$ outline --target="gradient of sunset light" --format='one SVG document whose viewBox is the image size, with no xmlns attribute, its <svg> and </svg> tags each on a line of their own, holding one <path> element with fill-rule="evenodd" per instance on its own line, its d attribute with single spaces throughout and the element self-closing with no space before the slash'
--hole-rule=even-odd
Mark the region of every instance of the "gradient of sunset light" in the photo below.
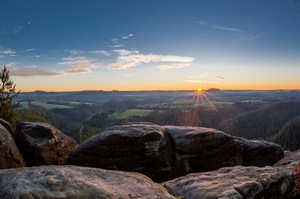
<svg viewBox="0 0 300 199">
<path fill-rule="evenodd" d="M 149 2 L 141 1 L 121 1 L 117 0 L 84 2 L 76 1 L 62 1 L 58 4 L 51 1 L 40 2 L 32 0 L 24 2 L 4 1 L 0 8 L 0 57 L 0 66 L 7 65 L 16 84 L 18 89 L 24 92 L 38 90 L 55 91 L 102 90 L 190 90 L 216 88 L 227 90 L 257 90 L 300 89 L 300 19 L 299 7 L 293 0 L 281 1 L 266 0 L 266 1 L 257 0 L 241 2 L 208 0 L 191 0 L 183 1 L 179 0 L 153 1 Z"/>
</svg>

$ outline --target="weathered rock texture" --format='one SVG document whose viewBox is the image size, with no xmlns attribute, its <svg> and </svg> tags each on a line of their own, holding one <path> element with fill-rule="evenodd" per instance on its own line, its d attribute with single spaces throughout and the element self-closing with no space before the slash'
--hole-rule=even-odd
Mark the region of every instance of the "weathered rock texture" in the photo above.
<svg viewBox="0 0 300 199">
<path fill-rule="evenodd" d="M 273 150 L 277 151 L 278 145 L 268 145 L 263 143 L 257 144 L 253 148 L 253 155 L 251 146 L 255 144 L 242 144 L 229 135 L 217 130 L 208 128 L 196 127 L 160 126 L 149 123 L 133 123 L 131 124 L 111 127 L 106 130 L 87 140 L 76 148 L 70 155 L 67 161 L 68 164 L 116 170 L 133 171 L 145 174 L 155 181 L 163 181 L 172 179 L 193 172 L 199 172 L 215 170 L 224 167 L 240 165 L 244 162 L 244 158 L 248 158 L 257 155 L 253 160 L 249 161 L 252 165 L 264 166 L 268 163 L 273 164 L 280 159 L 282 155 L 280 155 L 275 159 L 268 160 L 268 158 L 264 152 Z M 244 147 L 247 151 L 243 154 Z"/>
<path fill-rule="evenodd" d="M 12 135 L 13 131 L 12 129 L 13 129 L 11 124 L 5 120 L 1 118 L 0 119 L 0 124 L 8 130 L 10 134 L 11 133 Z"/>
<path fill-rule="evenodd" d="M 138 124 L 132 124 L 130 125 L 116 126 L 108 129 L 105 131 L 89 139 L 77 147 L 71 155 L 67 163 L 85 166 L 101 168 L 117 170 L 132 171 L 143 173 L 154 179 L 161 176 L 170 175 L 171 169 L 166 141 L 164 137 L 164 129 L 161 127 L 156 125 Z"/>
<path fill-rule="evenodd" d="M 265 166 L 272 165 L 282 158 L 284 157 L 284 152 L 281 146 L 277 144 L 270 142 L 259 140 L 261 141 L 255 140 L 248 140 L 244 138 L 238 137 L 234 137 L 234 139 L 238 144 L 242 146 L 243 150 L 243 161 L 242 165 L 245 166 L 261 166 L 259 167 Z"/>
<path fill-rule="evenodd" d="M 25 122 L 19 124 L 16 129 L 15 136 L 15 140 L 28 166 L 43 165 L 55 164 L 60 165 L 64 164 L 65 160 L 68 156 L 71 151 L 77 146 L 76 142 L 71 138 L 63 134 L 59 130 L 52 126 L 48 124 L 44 123 Z"/>
<path fill-rule="evenodd" d="M 189 173 L 196 172 L 209 171 L 218 169 L 222 167 L 240 165 L 242 162 L 242 150 L 240 146 L 234 141 L 233 137 L 220 131 L 215 130 L 215 129 L 199 127 L 186 127 L 170 126 L 166 126 L 165 128 L 172 141 L 173 145 L 173 152 L 176 158 L 176 163 L 174 169 L 177 175 L 176 177 L 188 174 Z"/>
<path fill-rule="evenodd" d="M 237 166 L 233 167 L 222 168 L 216 171 L 201 173 L 194 173 L 164 183 L 164 186 L 177 197 L 182 196 L 186 199 L 193 199 L 197 198 L 206 199 L 239 199 L 262 198 L 287 198 L 290 192 L 293 182 L 292 174 L 293 170 L 286 168 L 274 168 L 269 166 L 265 167 L 256 167 L 248 166 L 250 167 Z"/>
<path fill-rule="evenodd" d="M 14 141 L 11 134 L 9 133 L 7 129 L 0 124 L 0 169 L 10 168 L 14 168 L 21 167 L 25 166 L 25 162 Z"/>
<path fill-rule="evenodd" d="M 62 198 L 79 199 L 83 198 L 90 199 L 116 198 L 123 199 L 137 198 L 162 199 L 174 198 L 160 185 L 155 183 L 145 176 L 137 173 L 130 173 L 118 171 L 114 171 L 92 168 L 69 166 L 43 166 L 39 167 L 35 167 L 18 169 L 10 169 L 0 170 L 0 199 L 17 199 L 21 198 L 25 199 L 42 198 Z"/>
<path fill-rule="evenodd" d="M 300 150 L 297 150 L 297 151 L 290 153 L 286 156 L 278 161 L 277 163 L 272 166 L 276 167 L 279 166 L 283 166 L 293 164 L 297 164 L 300 159 Z"/>
</svg>

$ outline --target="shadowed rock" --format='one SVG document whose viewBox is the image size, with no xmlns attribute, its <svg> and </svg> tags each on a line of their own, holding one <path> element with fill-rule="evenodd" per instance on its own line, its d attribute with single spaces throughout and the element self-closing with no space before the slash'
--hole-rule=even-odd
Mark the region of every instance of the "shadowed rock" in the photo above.
<svg viewBox="0 0 300 199">
<path fill-rule="evenodd" d="M 111 198 L 128 199 L 133 198 L 166 199 L 176 199 L 168 193 L 161 185 L 155 183 L 145 176 L 137 173 L 133 173 L 117 171 L 112 171 L 100 169 L 72 166 L 39 166 L 41 167 L 36 167 L 17 169 L 8 169 L 0 171 L 0 199 L 17 199 L 22 198 L 26 199 L 37 198 L 53 198 L 78 199 L 85 198 L 96 199 Z"/>
<path fill-rule="evenodd" d="M 163 181 L 175 178 L 193 172 L 214 170 L 226 166 L 238 165 L 242 163 L 242 156 L 241 147 L 234 141 L 232 137 L 222 132 L 213 129 L 197 127 L 180 127 L 170 126 L 162 127 L 157 125 L 140 123 L 112 127 L 87 140 L 76 148 L 67 161 L 68 164 L 72 164 L 84 166 L 118 170 L 133 171 L 145 174 L 155 181 Z"/>
<path fill-rule="evenodd" d="M 117 170 L 132 171 L 143 173 L 153 179 L 168 178 L 164 176 L 169 176 L 171 171 L 167 150 L 166 141 L 164 137 L 164 129 L 161 127 L 156 125 L 142 124 L 128 124 L 130 125 L 115 126 L 108 129 L 87 140 L 77 147 L 70 156 L 67 162 L 69 164 Z"/>
<path fill-rule="evenodd" d="M 14 141 L 11 134 L 9 133 L 7 129 L 0 124 L 0 169 L 10 168 L 14 168 L 21 167 L 25 166 L 25 162 Z"/>
<path fill-rule="evenodd" d="M 236 144 L 232 136 L 229 135 L 217 130 L 209 128 L 197 127 L 187 127 L 169 126 L 165 126 L 166 130 L 171 137 L 174 143 L 173 149 L 176 156 L 176 164 L 174 169 L 177 175 L 176 177 L 188 174 L 188 173 L 197 172 L 209 171 L 218 169 L 222 167 L 240 165 L 242 162 L 242 150 L 240 146 Z"/>
<path fill-rule="evenodd" d="M 52 164 L 56 164 L 60 165 L 64 163 L 69 154 L 77 145 L 75 141 L 71 138 L 67 136 L 62 133 L 57 129 L 49 124 L 36 122 L 25 122 L 19 124 L 16 129 L 15 136 L 15 140 L 28 166 L 43 165 Z"/>
<path fill-rule="evenodd" d="M 248 140 L 244 138 L 238 137 L 234 137 L 234 139 L 237 143 L 241 145 L 243 149 L 243 160 L 242 165 L 245 166 L 270 166 L 274 164 L 282 158 L 284 157 L 284 152 L 281 146 L 277 144 L 270 142 L 259 140 Z"/>
</svg>

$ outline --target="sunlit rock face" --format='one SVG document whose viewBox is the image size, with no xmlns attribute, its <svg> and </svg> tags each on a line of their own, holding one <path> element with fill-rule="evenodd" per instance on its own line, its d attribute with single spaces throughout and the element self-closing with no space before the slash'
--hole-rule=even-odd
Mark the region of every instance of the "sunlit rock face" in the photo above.
<svg viewBox="0 0 300 199">
<path fill-rule="evenodd" d="M 71 164 L 108 169 L 129 171 L 133 171 L 145 174 L 155 181 L 163 181 L 168 180 L 194 172 L 212 171 L 224 167 L 242 165 L 250 149 L 244 153 L 245 147 L 233 137 L 227 134 L 217 130 L 209 128 L 197 127 L 160 126 L 149 123 L 133 123 L 131 124 L 111 127 L 80 144 L 70 155 L 66 164 Z M 262 164 L 255 160 L 251 161 L 251 165 L 264 166 L 268 163 L 273 164 L 283 156 L 281 155 L 274 160 L 266 161 Z M 258 155 L 257 159 L 269 159 L 264 153 L 253 153 Z M 279 147 L 279 153 L 283 153 L 282 149 L 276 144 L 275 148 Z M 274 145 L 266 145 L 267 148 L 273 149 Z"/>
<path fill-rule="evenodd" d="M 0 199 L 39 198 L 55 198 L 76 199 L 89 198 L 93 199 L 114 198 L 124 199 L 133 198 L 166 199 L 176 199 L 172 196 L 163 187 L 163 186 L 153 182 L 147 177 L 141 174 L 129 172 L 102 170 L 104 169 L 71 166 L 42 166 L 38 167 L 33 167 L 18 169 L 12 169 L 0 170 Z"/>
<path fill-rule="evenodd" d="M 25 162 L 22 156 L 13 139 L 12 136 L 6 128 L 0 124 L 0 169 L 13 168 L 21 167 L 25 166 Z"/>
<path fill-rule="evenodd" d="M 65 135 L 57 129 L 49 124 L 45 123 L 33 122 L 25 122 L 17 125 L 16 130 L 14 136 L 17 144 L 28 166 L 47 165 L 53 164 L 56 165 L 60 165 L 64 164 L 66 159 L 71 151 L 75 148 L 77 144 L 75 140 L 70 137 Z"/>
<path fill-rule="evenodd" d="M 237 166 L 235 167 L 230 167 L 222 168 L 216 171 L 197 173 L 193 173 L 167 182 L 163 183 L 165 187 L 177 197 L 181 196 L 186 199 L 192 199 L 196 198 L 207 199 L 213 199 L 217 198 L 232 199 L 261 198 L 287 198 L 293 185 L 293 169 L 289 168 L 276 168 L 268 166 L 266 167 L 250 167 Z"/>
</svg>

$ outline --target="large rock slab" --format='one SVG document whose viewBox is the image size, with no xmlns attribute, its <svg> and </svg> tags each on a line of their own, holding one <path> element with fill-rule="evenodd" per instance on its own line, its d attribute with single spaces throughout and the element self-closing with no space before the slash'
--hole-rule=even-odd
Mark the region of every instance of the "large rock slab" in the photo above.
<svg viewBox="0 0 300 199">
<path fill-rule="evenodd" d="M 240 146 L 235 141 L 233 137 L 220 131 L 214 129 L 201 127 L 187 127 L 169 126 L 165 126 L 166 131 L 170 136 L 173 141 L 173 145 L 174 153 L 176 157 L 176 164 L 174 169 L 177 175 L 176 177 L 188 174 L 188 173 L 197 172 L 209 171 L 218 169 L 222 167 L 239 165 L 243 162 L 242 155 L 242 150 Z"/>
<path fill-rule="evenodd" d="M 164 128 L 151 124 L 127 124 L 129 125 L 116 126 L 109 128 L 103 132 L 98 134 L 79 145 L 70 156 L 67 162 L 69 164 L 117 170 L 129 171 L 133 171 L 145 174 L 151 178 L 156 180 L 165 179 L 171 179 L 171 170 L 167 146 L 167 142 L 164 137 Z"/>
<path fill-rule="evenodd" d="M 17 125 L 14 137 L 17 144 L 28 166 L 44 165 L 48 165 L 52 164 L 57 165 L 62 165 L 65 161 L 69 154 L 77 145 L 76 141 L 69 137 L 65 135 L 57 129 L 49 124 L 45 123 L 35 122 L 25 122 Z"/>
<path fill-rule="evenodd" d="M 287 198 L 290 192 L 293 182 L 293 169 L 281 167 L 275 168 L 269 166 L 265 167 L 249 167 L 238 166 L 234 167 L 222 168 L 216 171 L 200 173 L 195 173 L 184 176 L 164 183 L 164 186 L 177 197 L 182 197 L 186 199 L 193 199 L 197 198 L 206 199 L 214 199 L 218 198 L 223 199 L 239 199 L 262 198 Z"/>
<path fill-rule="evenodd" d="M 261 167 L 266 166 L 270 166 L 274 164 L 282 158 L 284 157 L 284 152 L 281 146 L 277 144 L 274 143 L 261 140 L 249 140 L 244 138 L 238 137 L 234 137 L 234 139 L 237 143 L 241 145 L 243 149 L 243 160 L 242 165 L 245 166 L 259 166 Z"/>
<path fill-rule="evenodd" d="M 14 168 L 21 167 L 25 166 L 25 162 L 14 141 L 11 134 L 9 133 L 7 129 L 0 124 L 0 169 L 10 168 Z"/>
<path fill-rule="evenodd" d="M 142 173 L 146 175 L 155 181 L 164 181 L 195 172 L 202 172 L 216 170 L 223 167 L 242 165 L 250 165 L 259 166 L 272 165 L 283 156 L 283 150 L 279 145 L 262 141 L 253 141 L 240 138 L 235 138 L 221 131 L 209 128 L 181 126 L 160 126 L 149 123 L 132 123 L 125 125 L 115 126 L 107 129 L 90 138 L 78 146 L 70 155 L 67 161 L 68 164 L 116 170 L 131 171 Z"/>
<path fill-rule="evenodd" d="M 6 169 L 0 171 L 0 199 L 17 199 L 21 198 L 25 199 L 42 198 L 78 199 L 85 198 L 90 199 L 117 198 L 122 199 L 139 198 L 174 199 L 161 185 L 155 183 L 145 176 L 137 173 L 133 173 L 117 171 L 112 171 L 100 169 L 74 166 L 39 166 L 41 167 L 36 167 L 17 169 Z"/>
</svg>

